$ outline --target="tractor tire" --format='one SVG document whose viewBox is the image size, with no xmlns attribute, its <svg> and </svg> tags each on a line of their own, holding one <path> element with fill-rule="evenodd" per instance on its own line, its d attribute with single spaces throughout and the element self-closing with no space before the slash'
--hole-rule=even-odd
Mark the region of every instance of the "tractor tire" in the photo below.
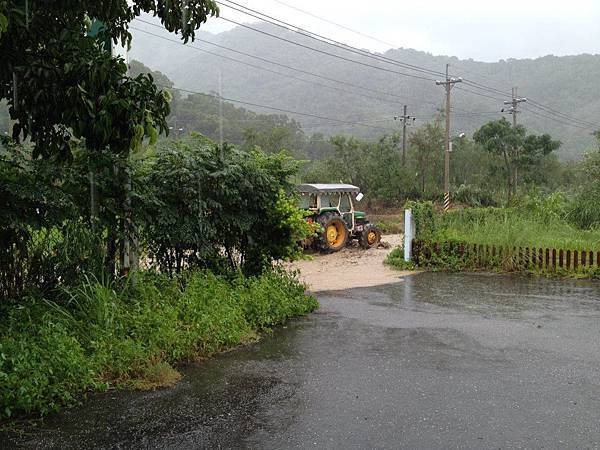
<svg viewBox="0 0 600 450">
<path fill-rule="evenodd" d="M 349 238 L 349 231 L 344 221 L 340 215 L 332 212 L 327 212 L 317 217 L 317 221 L 324 230 L 319 234 L 318 245 L 320 250 L 326 252 L 336 252 L 345 247 Z"/>
<path fill-rule="evenodd" d="M 381 231 L 373 224 L 366 224 L 364 228 L 359 237 L 359 242 L 361 246 L 365 249 L 377 247 L 380 242 L 381 238 Z"/>
</svg>

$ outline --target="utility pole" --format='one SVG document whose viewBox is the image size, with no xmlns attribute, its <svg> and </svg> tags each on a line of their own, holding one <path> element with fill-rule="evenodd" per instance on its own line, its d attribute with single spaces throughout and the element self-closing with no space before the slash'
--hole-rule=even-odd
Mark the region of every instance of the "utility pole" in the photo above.
<svg viewBox="0 0 600 450">
<path fill-rule="evenodd" d="M 517 114 L 521 112 L 517 110 L 519 104 L 527 101 L 527 98 L 519 98 L 517 95 L 517 87 L 512 87 L 512 99 L 509 101 L 504 101 L 503 103 L 510 106 L 508 110 L 502 109 L 501 112 L 506 112 L 512 115 L 513 127 L 516 131 L 517 123 Z M 518 172 L 518 168 L 515 163 L 513 179 L 513 188 L 515 195 L 517 190 Z M 518 149 L 516 146 L 513 150 L 515 157 L 518 157 Z"/>
<path fill-rule="evenodd" d="M 410 118 L 414 124 L 415 118 L 407 115 L 407 105 L 403 105 L 403 116 L 395 116 L 393 120 L 401 120 L 403 128 L 402 141 L 402 165 L 404 168 L 406 161 L 406 129 L 407 125 L 410 125 Z"/>
<path fill-rule="evenodd" d="M 455 83 L 462 82 L 462 78 L 458 77 L 459 78 L 450 77 L 449 72 L 449 64 L 446 64 L 446 76 L 445 81 L 436 81 L 436 85 L 442 85 L 445 87 L 446 95 L 446 102 L 445 121 L 446 125 L 445 134 L 445 150 L 444 173 L 444 211 L 447 211 L 450 207 L 449 177 L 450 163 L 450 92 Z"/>
<path fill-rule="evenodd" d="M 219 92 L 219 134 L 220 154 L 223 155 L 223 116 L 222 83 L 222 72 L 219 68 L 218 86 Z"/>
<path fill-rule="evenodd" d="M 123 247 L 121 257 L 121 270 L 124 275 L 128 275 L 138 269 L 139 265 L 138 243 L 135 226 L 133 221 L 132 200 L 132 184 L 131 173 L 130 154 L 128 153 L 126 161 L 121 161 L 122 166 L 119 168 L 123 171 L 124 179 L 124 200 L 123 207 L 124 211 L 123 226 L 124 235 L 123 242 Z M 110 51 L 112 57 L 122 57 L 127 65 L 126 77 L 129 75 L 129 57 L 127 48 L 111 43 Z M 136 280 L 134 276 L 131 280 L 134 284 Z"/>
</svg>

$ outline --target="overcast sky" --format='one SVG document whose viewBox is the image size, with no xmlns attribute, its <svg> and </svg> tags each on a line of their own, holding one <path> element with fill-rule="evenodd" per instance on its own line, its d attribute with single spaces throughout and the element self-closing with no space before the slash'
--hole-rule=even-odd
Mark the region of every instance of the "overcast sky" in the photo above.
<svg viewBox="0 0 600 450">
<path fill-rule="evenodd" d="M 413 48 L 439 55 L 446 55 L 491 62 L 511 58 L 533 58 L 551 54 L 559 56 L 586 53 L 598 54 L 600 45 L 600 0 L 504 0 L 500 1 L 478 0 L 366 0 L 233 0 L 238 3 L 310 30 L 355 46 L 380 51 L 390 48 L 390 43 L 395 47 Z M 354 33 L 288 7 L 284 3 L 376 38 L 376 40 Z M 251 22 L 255 19 L 221 6 L 221 16 L 238 21 Z M 217 32 L 231 28 L 230 24 L 218 19 L 210 19 L 203 30 Z"/>
</svg>

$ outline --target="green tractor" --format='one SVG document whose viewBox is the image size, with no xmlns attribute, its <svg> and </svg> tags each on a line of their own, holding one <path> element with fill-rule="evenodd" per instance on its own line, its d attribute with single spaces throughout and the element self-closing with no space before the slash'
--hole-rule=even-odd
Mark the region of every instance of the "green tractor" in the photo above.
<svg viewBox="0 0 600 450">
<path fill-rule="evenodd" d="M 312 223 L 320 224 L 320 230 L 314 243 L 320 250 L 330 252 L 338 251 L 345 247 L 349 240 L 356 238 L 363 248 L 377 247 L 381 238 L 381 231 L 373 224 L 369 223 L 364 212 L 355 211 L 354 200 L 360 201 L 363 197 L 358 187 L 347 184 L 302 184 L 297 187 L 300 195 L 300 208 L 311 211 L 307 220 Z"/>
</svg>

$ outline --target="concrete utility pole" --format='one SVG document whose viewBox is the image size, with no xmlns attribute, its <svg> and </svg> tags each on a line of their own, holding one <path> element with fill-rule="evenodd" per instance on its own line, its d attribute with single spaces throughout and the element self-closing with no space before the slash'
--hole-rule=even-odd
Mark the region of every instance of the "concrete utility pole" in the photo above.
<svg viewBox="0 0 600 450">
<path fill-rule="evenodd" d="M 504 105 L 509 105 L 511 106 L 507 109 L 502 108 L 501 112 L 506 112 L 512 115 L 513 127 L 515 130 L 517 126 L 517 114 L 521 112 L 517 110 L 519 104 L 527 101 L 527 98 L 519 98 L 517 95 L 517 87 L 512 87 L 512 99 L 509 101 L 504 101 Z M 514 169 L 514 173 L 513 188 L 516 194 L 517 186 L 518 169 L 515 165 Z M 518 148 L 514 147 L 514 152 L 515 156 L 518 156 Z"/>
<path fill-rule="evenodd" d="M 222 83 L 222 72 L 219 68 L 218 86 L 219 92 L 219 137 L 220 151 L 223 156 L 223 140 L 224 142 L 223 133 L 223 116 Z"/>
<path fill-rule="evenodd" d="M 403 116 L 395 116 L 393 120 L 401 120 L 403 128 L 402 141 L 402 166 L 405 166 L 406 158 L 406 126 L 411 124 L 411 118 L 414 124 L 415 118 L 407 115 L 407 105 L 403 105 Z"/>
<path fill-rule="evenodd" d="M 442 85 L 445 87 L 446 95 L 446 103 L 445 120 L 446 124 L 445 135 L 445 151 L 444 174 L 444 211 L 447 211 L 450 207 L 449 177 L 450 163 L 450 92 L 455 83 L 462 82 L 462 78 L 449 77 L 449 64 L 446 64 L 446 77 L 445 81 L 436 81 L 436 85 Z"/>
</svg>

